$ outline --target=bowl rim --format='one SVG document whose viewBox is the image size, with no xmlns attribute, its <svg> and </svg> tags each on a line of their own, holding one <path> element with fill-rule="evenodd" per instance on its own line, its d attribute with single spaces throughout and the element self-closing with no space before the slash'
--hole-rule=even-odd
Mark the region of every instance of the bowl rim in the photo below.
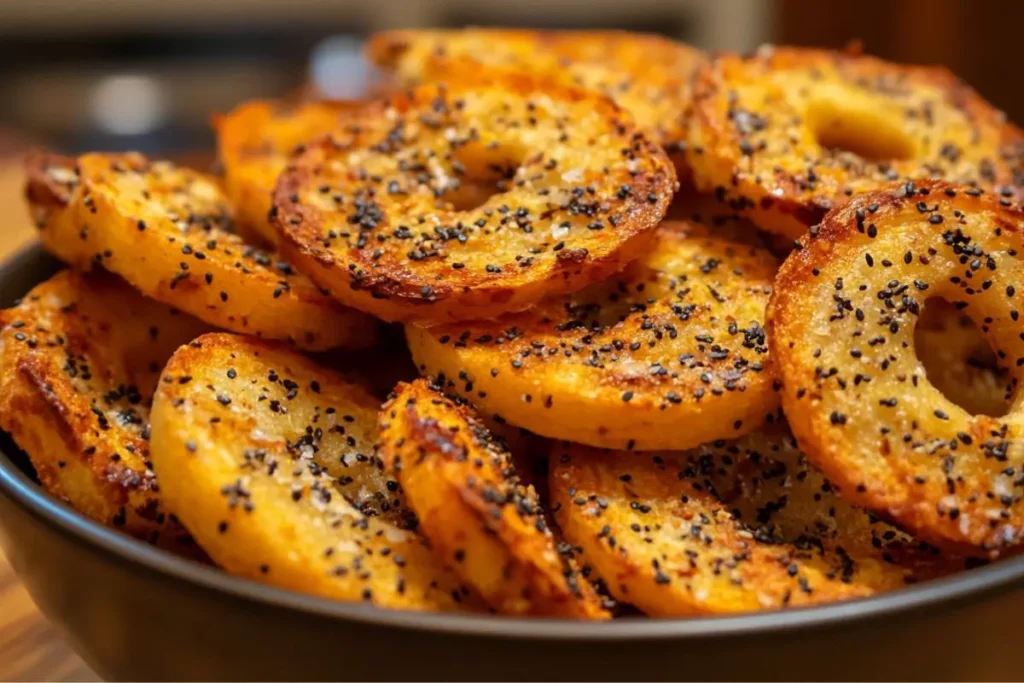
<svg viewBox="0 0 1024 683">
<path fill-rule="evenodd" d="M 269 586 L 188 560 L 130 537 L 82 515 L 55 497 L 49 495 L 17 466 L 6 453 L 0 450 L 0 494 L 59 534 L 80 545 L 102 551 L 108 559 L 126 561 L 135 569 L 140 568 L 173 580 L 273 607 L 330 619 L 339 619 L 373 625 L 456 635 L 526 639 L 605 641 L 611 640 L 720 638 L 846 625 L 860 621 L 900 615 L 910 611 L 950 607 L 1024 586 L 1024 555 L 1007 558 L 993 564 L 867 598 L 808 607 L 734 615 L 681 618 L 629 618 L 600 622 L 484 615 L 431 613 L 384 609 L 365 604 L 337 601 Z M 33 243 L 0 265 L 0 284 L 42 257 L 42 248 Z"/>
</svg>

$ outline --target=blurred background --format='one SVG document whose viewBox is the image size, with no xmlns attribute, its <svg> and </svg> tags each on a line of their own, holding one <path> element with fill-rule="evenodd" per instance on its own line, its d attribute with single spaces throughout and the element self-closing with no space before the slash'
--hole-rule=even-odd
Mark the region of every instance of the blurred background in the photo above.
<svg viewBox="0 0 1024 683">
<path fill-rule="evenodd" d="M 1020 122 L 1024 119 L 1024 92 L 1012 86 L 1006 69 L 1015 62 L 1015 35 L 1024 16 L 1024 3 L 1013 0 L 861 0 L 855 3 L 803 0 L 361 0 L 0 0 L 0 152 L 29 143 L 45 144 L 65 152 L 125 148 L 176 156 L 211 147 L 210 113 L 226 110 L 245 98 L 285 95 L 307 87 L 337 98 L 361 94 L 369 73 L 360 55 L 364 39 L 374 31 L 392 27 L 490 25 L 527 26 L 550 28 L 618 28 L 662 33 L 710 50 L 749 50 L 764 42 L 840 47 L 859 38 L 868 52 L 899 61 L 945 64 Z"/>
</svg>

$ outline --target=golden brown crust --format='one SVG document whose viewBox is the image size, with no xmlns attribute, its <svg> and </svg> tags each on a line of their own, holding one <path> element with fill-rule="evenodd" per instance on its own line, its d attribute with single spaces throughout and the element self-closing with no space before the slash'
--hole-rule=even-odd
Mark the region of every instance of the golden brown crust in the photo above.
<svg viewBox="0 0 1024 683">
<path fill-rule="evenodd" d="M 714 439 L 736 436 L 757 429 L 778 406 L 776 379 L 764 335 L 765 309 L 778 262 L 764 249 L 722 239 L 700 224 L 667 221 L 657 228 L 652 249 L 616 276 L 570 296 L 549 298 L 529 311 L 507 315 L 490 322 L 442 325 L 430 328 L 407 327 L 406 333 L 414 359 L 423 373 L 441 377 L 446 390 L 460 394 L 491 416 L 549 437 L 567 439 L 596 446 L 642 450 L 689 448 Z"/>
<path fill-rule="evenodd" d="M 680 616 L 730 613 L 800 606 L 865 596 L 952 571 L 958 565 L 840 499 L 819 472 L 809 466 L 793 440 L 780 425 L 733 441 L 719 441 L 685 453 L 637 453 L 600 451 L 563 443 L 553 452 L 551 462 L 551 504 L 567 540 L 582 550 L 581 560 L 590 564 L 616 599 L 633 604 L 651 616 Z"/>
<path fill-rule="evenodd" d="M 196 316 L 209 324 L 257 336 L 288 340 L 301 348 L 312 349 L 366 345 L 374 339 L 375 323 L 357 312 L 345 309 L 275 256 L 248 245 L 230 231 L 231 215 L 227 202 L 215 181 L 198 173 L 163 162 L 151 162 L 137 154 L 89 154 L 73 160 L 47 155 L 28 159 L 26 195 L 34 204 L 44 246 L 53 254 L 79 269 L 101 266 L 125 278 L 143 294 Z"/>
<path fill-rule="evenodd" d="M 870 57 L 810 49 L 768 47 L 750 56 L 724 55 L 697 69 L 694 88 L 694 109 L 689 136 L 689 157 L 699 189 L 727 193 L 761 227 L 794 239 L 823 218 L 827 211 L 848 201 L 850 196 L 899 179 L 934 178 L 991 188 L 1012 184 L 1020 167 L 1020 131 L 999 112 L 944 68 L 901 66 Z"/>
<path fill-rule="evenodd" d="M 159 372 L 175 348 L 209 329 L 198 321 L 142 297 L 119 279 L 106 274 L 78 275 L 65 271 L 34 288 L 18 305 L 4 312 L 0 343 L 0 425 L 28 455 L 44 488 L 82 513 L 102 523 L 174 551 L 196 556 L 200 554 L 184 529 L 167 512 L 149 462 L 149 408 Z"/>
<path fill-rule="evenodd" d="M 293 103 L 268 100 L 253 100 L 240 105 L 230 112 L 214 118 L 219 159 L 223 163 L 225 192 L 232 205 L 236 222 L 254 232 L 269 244 L 277 244 L 278 237 L 267 217 L 272 205 L 272 194 L 279 175 L 285 168 L 289 158 L 299 146 L 328 133 L 340 125 L 344 115 L 367 105 L 356 101 L 312 101 Z"/>
<path fill-rule="evenodd" d="M 705 60 L 705 55 L 695 48 L 657 35 L 614 31 L 557 31 L 468 28 L 459 30 L 396 30 L 375 34 L 367 44 L 367 55 L 371 61 L 395 74 L 400 82 L 411 84 L 435 80 L 458 80 L 463 74 L 489 70 L 512 70 L 555 78 L 560 82 L 595 90 L 611 98 L 633 115 L 638 125 L 671 153 L 678 151 L 686 132 L 686 117 L 690 108 L 689 82 L 694 69 Z"/>
<path fill-rule="evenodd" d="M 977 323 L 1009 374 L 1015 391 L 1024 368 L 1024 348 L 1017 309 L 1024 286 L 1020 262 L 1022 212 L 979 190 L 931 182 L 892 186 L 856 198 L 807 235 L 780 270 L 769 311 L 771 348 L 784 384 L 783 405 L 792 428 L 810 456 L 849 499 L 885 515 L 921 537 L 940 545 L 997 552 L 1019 543 L 1024 519 L 1021 490 L 1024 461 L 1024 418 L 1015 406 L 1004 418 L 970 414 L 941 394 L 929 381 L 914 351 L 914 331 L 922 304 L 930 297 L 944 297 Z"/>
<path fill-rule="evenodd" d="M 391 400 L 380 410 L 381 456 L 396 475 L 438 557 L 448 564 L 499 613 L 589 619 L 608 619 L 598 597 L 570 559 L 559 553 L 553 534 L 547 526 L 536 491 L 520 482 L 506 445 L 487 430 L 466 405 L 450 400 L 422 379 L 410 384 L 400 384 Z"/>
<path fill-rule="evenodd" d="M 164 487 L 165 500 L 216 562 L 231 573 L 286 588 L 349 601 L 365 601 L 384 607 L 420 610 L 465 610 L 468 594 L 431 553 L 425 542 L 406 528 L 408 519 L 400 492 L 373 454 L 378 402 L 361 388 L 280 345 L 227 334 L 210 334 L 180 349 L 171 359 L 162 376 L 153 407 L 153 463 Z"/>
<path fill-rule="evenodd" d="M 609 275 L 643 252 L 676 187 L 674 170 L 662 151 L 634 128 L 611 101 L 588 92 L 521 76 L 424 86 L 389 101 L 385 116 L 354 117 L 347 129 L 308 147 L 282 175 L 275 194 L 274 221 L 283 238 L 283 249 L 296 265 L 343 302 L 386 319 L 430 323 L 487 317 L 529 306 L 546 295 L 572 291 Z M 499 192 L 477 208 L 459 210 L 449 202 L 462 187 L 462 179 L 498 182 Z"/>
</svg>

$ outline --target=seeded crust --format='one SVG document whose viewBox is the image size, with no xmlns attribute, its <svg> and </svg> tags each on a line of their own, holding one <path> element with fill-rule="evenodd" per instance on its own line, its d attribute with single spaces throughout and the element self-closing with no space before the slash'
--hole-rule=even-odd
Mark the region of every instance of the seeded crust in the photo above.
<svg viewBox="0 0 1024 683">
<path fill-rule="evenodd" d="M 562 442 L 551 454 L 551 504 L 560 528 L 616 599 L 634 605 L 651 616 L 664 617 L 723 614 L 818 604 L 865 596 L 947 573 L 963 565 L 963 561 L 945 557 L 839 498 L 820 472 L 810 466 L 783 425 L 774 425 L 761 432 L 730 441 L 718 441 L 687 452 L 643 453 L 597 450 Z"/>
<path fill-rule="evenodd" d="M 119 275 L 147 296 L 177 308 L 215 326 L 260 337 L 287 340 L 302 348 L 316 350 L 340 346 L 359 347 L 373 342 L 377 324 L 365 316 L 342 307 L 276 256 L 252 247 L 231 232 L 230 206 L 213 178 L 163 162 L 151 162 L 139 154 L 90 154 L 74 159 L 39 152 L 26 158 L 26 195 L 46 249 L 79 270 L 100 266 Z"/>
<path fill-rule="evenodd" d="M 932 299 L 925 302 L 915 334 L 915 346 L 918 357 L 926 369 L 928 380 L 949 399 L 973 415 L 981 414 L 996 417 L 1007 414 L 1012 398 L 1008 373 L 998 367 L 998 361 L 985 338 L 969 318 L 944 299 Z"/>
<path fill-rule="evenodd" d="M 121 280 L 104 273 L 81 275 L 66 271 L 35 287 L 20 303 L 0 314 L 0 425 L 28 455 L 45 490 L 90 518 L 177 553 L 197 557 L 202 555 L 183 527 L 168 512 L 149 461 L 149 408 L 160 370 L 176 348 L 209 329 L 197 320 L 142 297 Z"/>
<path fill-rule="evenodd" d="M 231 573 L 273 585 L 346 601 L 366 601 L 383 607 L 433 611 L 466 609 L 467 593 L 414 532 L 407 530 L 409 518 L 397 486 L 374 456 L 377 401 L 365 391 L 282 346 L 228 334 L 210 334 L 180 349 L 171 359 L 161 379 L 153 407 L 153 461 L 168 504 L 217 563 Z"/>
<path fill-rule="evenodd" d="M 317 101 L 293 103 L 263 100 L 244 102 L 229 113 L 214 117 L 219 158 L 223 166 L 225 192 L 233 208 L 235 221 L 269 244 L 277 244 L 278 236 L 267 217 L 272 205 L 272 195 L 278 177 L 287 165 L 288 160 L 297 147 L 330 132 L 341 124 L 346 114 L 367 105 L 356 101 Z"/>
<path fill-rule="evenodd" d="M 388 467 L 393 470 L 437 555 L 501 614 L 597 619 L 610 618 L 593 589 L 577 570 L 572 559 L 559 554 L 554 536 L 547 526 L 536 491 L 520 482 L 506 445 L 490 433 L 467 406 L 447 398 L 423 379 L 410 384 L 399 384 L 392 399 L 380 410 L 381 454 Z"/>
<path fill-rule="evenodd" d="M 687 222 L 666 222 L 657 228 L 652 249 L 616 276 L 568 297 L 552 297 L 529 311 L 504 316 L 492 322 L 445 325 L 424 329 L 409 325 L 405 331 L 415 361 L 423 374 L 438 376 L 446 390 L 457 393 L 494 418 L 551 437 L 602 447 L 648 450 L 689 448 L 714 439 L 734 437 L 757 429 L 779 405 L 774 368 L 765 339 L 765 309 L 778 262 L 764 249 L 718 238 L 707 227 Z"/>
<path fill-rule="evenodd" d="M 385 116 L 355 117 L 346 129 L 307 147 L 280 177 L 272 212 L 286 255 L 306 274 L 345 303 L 387 320 L 429 324 L 490 317 L 528 307 L 547 295 L 574 291 L 614 273 L 646 250 L 677 186 L 674 170 L 663 151 L 640 133 L 614 103 L 596 94 L 522 76 L 423 86 L 388 101 Z M 470 182 L 496 182 L 499 191 L 480 207 L 459 211 L 451 203 L 462 189 L 462 175 Z"/>
<path fill-rule="evenodd" d="M 704 53 L 688 45 L 659 36 L 617 31 L 548 31 L 469 28 L 460 30 L 399 30 L 376 33 L 367 44 L 367 56 L 375 64 L 392 72 L 401 83 L 414 84 L 435 80 L 457 80 L 461 75 L 485 69 L 508 69 L 556 78 L 561 82 L 595 90 L 611 98 L 632 114 L 638 124 L 671 154 L 679 153 L 686 136 L 686 118 L 690 108 L 690 81 L 695 68 L 706 60 Z"/>
<path fill-rule="evenodd" d="M 694 110 L 689 131 L 689 159 L 697 187 L 704 191 L 717 191 L 746 206 L 743 212 L 764 229 L 795 239 L 823 218 L 828 209 L 844 205 L 850 196 L 901 179 L 934 178 L 992 189 L 1019 181 L 1023 135 L 1004 116 L 944 68 L 901 66 L 870 57 L 810 49 L 766 47 L 751 56 L 724 55 L 698 69 L 694 79 Z M 854 153 L 833 150 L 818 142 L 825 130 L 825 144 L 873 149 L 880 160 L 866 159 Z M 891 157 L 898 150 L 905 159 Z"/>
<path fill-rule="evenodd" d="M 977 323 L 1009 375 L 1009 391 L 1015 396 L 1024 363 L 1018 308 L 1022 290 L 1020 228 L 1024 213 L 979 190 L 933 182 L 889 187 L 858 197 L 810 232 L 781 268 L 770 308 L 769 340 L 783 381 L 783 405 L 793 430 L 810 457 L 849 499 L 886 516 L 918 536 L 941 546 L 999 552 L 1020 542 L 1024 512 L 1020 490 L 1024 483 L 1024 421 L 1017 402 L 1004 418 L 970 414 L 941 394 L 931 383 L 915 353 L 914 331 L 923 301 L 942 296 Z"/>
</svg>

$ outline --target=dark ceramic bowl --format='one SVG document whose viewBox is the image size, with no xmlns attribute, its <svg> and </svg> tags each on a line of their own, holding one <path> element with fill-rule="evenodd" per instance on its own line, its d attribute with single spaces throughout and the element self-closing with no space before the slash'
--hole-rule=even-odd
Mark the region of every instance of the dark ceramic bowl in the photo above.
<svg viewBox="0 0 1024 683">
<path fill-rule="evenodd" d="M 33 480 L 29 463 L 6 437 L 0 444 L 0 538 L 13 567 L 44 614 L 62 627 L 76 652 L 102 676 L 112 679 L 156 680 L 391 679 L 592 679 L 789 679 L 1015 679 L 1022 673 L 1018 648 L 1024 631 L 1024 558 L 1016 558 L 944 579 L 869 599 L 844 604 L 735 617 L 665 620 L 634 618 L 599 624 L 560 621 L 407 613 L 329 601 L 263 586 L 166 554 L 92 522 L 44 493 Z M 0 267 L 0 304 L 7 305 L 58 267 L 34 246 Z"/>
</svg>

